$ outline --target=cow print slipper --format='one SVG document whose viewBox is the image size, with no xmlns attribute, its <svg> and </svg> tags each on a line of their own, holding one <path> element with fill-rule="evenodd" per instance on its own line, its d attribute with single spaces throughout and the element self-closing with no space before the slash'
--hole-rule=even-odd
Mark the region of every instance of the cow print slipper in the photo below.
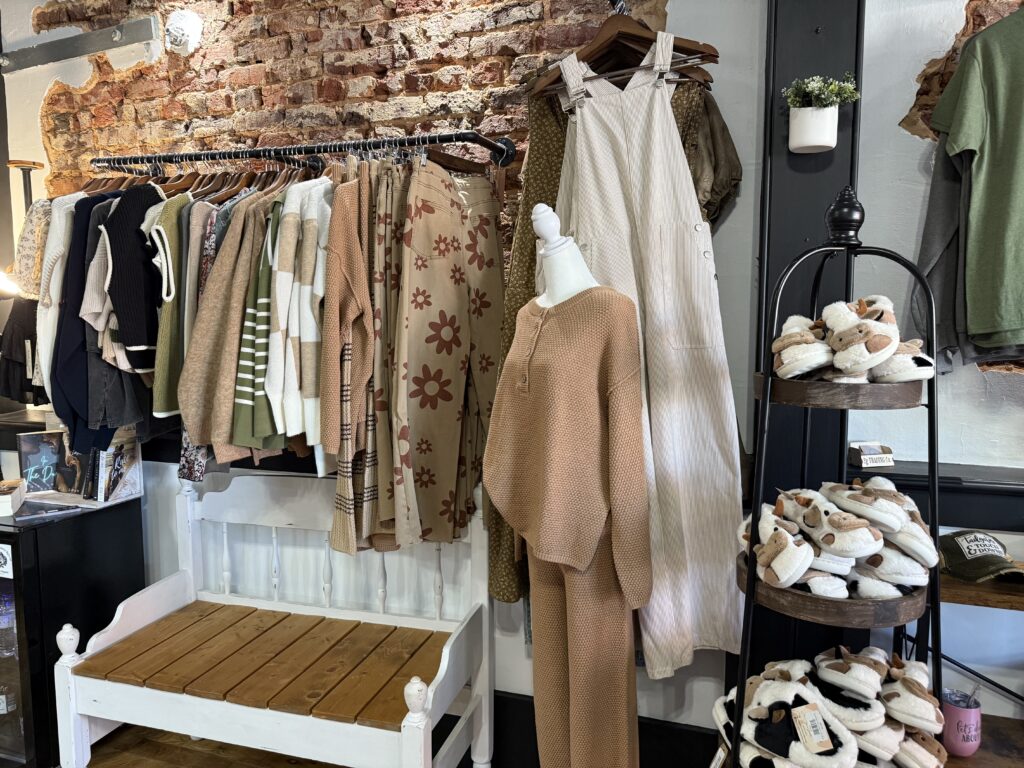
<svg viewBox="0 0 1024 768">
<path fill-rule="evenodd" d="M 861 733 L 856 733 L 855 737 L 862 754 L 869 754 L 883 761 L 891 761 L 898 752 L 905 736 L 905 728 L 903 724 L 886 716 L 885 722 L 882 726 L 873 730 Z"/>
<path fill-rule="evenodd" d="M 816 596 L 834 599 L 847 599 L 849 595 L 847 583 L 844 578 L 820 571 L 809 569 L 793 585 L 794 589 L 810 593 Z"/>
<path fill-rule="evenodd" d="M 921 661 L 911 660 L 904 661 L 898 654 L 893 654 L 889 674 L 890 680 L 895 681 L 908 677 L 915 680 L 927 690 L 931 691 L 931 680 L 930 671 L 927 664 Z"/>
<path fill-rule="evenodd" d="M 893 584 L 914 587 L 920 587 L 927 586 L 929 579 L 929 571 L 920 563 L 891 544 L 887 544 L 878 552 L 865 558 L 858 559 L 857 563 L 858 571 Z"/>
<path fill-rule="evenodd" d="M 884 725 L 886 716 L 884 705 L 875 697 L 868 699 L 847 691 L 832 683 L 825 681 L 814 673 L 806 684 L 809 690 L 819 695 L 820 699 L 832 714 L 846 727 L 855 734 L 872 731 Z"/>
<path fill-rule="evenodd" d="M 907 735 L 894 758 L 894 763 L 902 768 L 943 768 L 948 758 L 947 752 L 940 742 L 927 733 L 907 728 Z"/>
<path fill-rule="evenodd" d="M 845 302 L 836 302 L 825 307 L 821 315 L 829 331 L 827 339 L 834 353 L 833 366 L 846 373 L 863 373 L 883 363 L 895 354 L 900 342 L 900 335 L 893 313 L 884 309 L 872 310 L 862 299 L 858 305 L 850 305 Z"/>
<path fill-rule="evenodd" d="M 881 698 L 889 716 L 909 727 L 932 734 L 940 734 L 945 724 L 938 700 L 929 693 L 927 688 L 914 678 L 906 675 L 897 680 L 882 686 Z"/>
<path fill-rule="evenodd" d="M 839 557 L 856 558 L 867 557 L 880 551 L 884 545 L 882 534 L 865 520 L 853 514 L 840 511 L 836 506 L 829 502 L 812 501 L 805 509 L 798 524 L 801 530 L 823 551 Z M 795 500 L 799 503 L 808 497 L 797 496 Z"/>
<path fill-rule="evenodd" d="M 888 664 L 875 657 L 873 653 L 854 654 L 844 647 L 840 646 L 819 654 L 815 659 L 816 670 L 819 678 L 844 690 L 868 699 L 876 699 L 889 672 Z"/>
<path fill-rule="evenodd" d="M 824 341 L 824 324 L 802 316 L 794 315 L 788 318 L 782 328 L 782 334 L 773 341 L 771 349 L 774 356 L 773 368 L 776 375 L 784 379 L 790 379 L 830 365 L 833 359 L 833 352 L 829 344 Z"/>
<path fill-rule="evenodd" d="M 891 495 L 902 496 L 896 492 L 890 492 L 836 483 L 824 483 L 820 490 L 828 499 L 842 510 L 855 514 L 867 520 L 881 531 L 894 533 L 902 529 L 909 521 L 909 517 L 902 504 Z"/>
<path fill-rule="evenodd" d="M 753 690 L 753 696 L 743 715 L 741 733 L 744 739 L 770 755 L 788 760 L 799 768 L 855 768 L 858 750 L 854 736 L 820 702 L 817 696 L 801 683 L 766 680 Z M 831 743 L 831 748 L 815 754 L 805 746 L 800 737 L 793 711 L 809 705 L 815 707 L 821 724 Z"/>
</svg>

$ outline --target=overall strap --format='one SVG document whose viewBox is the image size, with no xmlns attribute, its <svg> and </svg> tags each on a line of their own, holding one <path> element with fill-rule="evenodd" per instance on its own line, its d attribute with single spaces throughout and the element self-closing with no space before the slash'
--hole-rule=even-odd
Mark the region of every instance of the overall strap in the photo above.
<svg viewBox="0 0 1024 768">
<path fill-rule="evenodd" d="M 670 33 L 659 31 L 657 37 L 653 50 L 654 52 L 654 70 L 663 76 L 671 70 L 672 62 L 674 51 L 674 43 L 675 37 Z"/>
<path fill-rule="evenodd" d="M 558 65 L 560 69 L 563 81 L 566 87 L 568 102 L 562 101 L 564 111 L 570 111 L 581 105 L 585 100 L 587 93 L 583 77 L 584 68 L 579 62 L 575 53 L 571 53 L 560 61 Z"/>
</svg>

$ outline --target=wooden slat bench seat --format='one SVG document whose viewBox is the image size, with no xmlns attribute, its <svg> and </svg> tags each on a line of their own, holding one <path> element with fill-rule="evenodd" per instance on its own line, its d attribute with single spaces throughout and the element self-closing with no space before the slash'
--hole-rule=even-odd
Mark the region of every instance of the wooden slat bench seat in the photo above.
<svg viewBox="0 0 1024 768">
<path fill-rule="evenodd" d="M 403 697 L 404 687 L 414 675 L 429 684 L 436 675 L 449 633 L 319 617 L 197 601 L 147 626 L 74 666 L 74 675 L 251 706 L 398 731 L 408 710 Z"/>
</svg>

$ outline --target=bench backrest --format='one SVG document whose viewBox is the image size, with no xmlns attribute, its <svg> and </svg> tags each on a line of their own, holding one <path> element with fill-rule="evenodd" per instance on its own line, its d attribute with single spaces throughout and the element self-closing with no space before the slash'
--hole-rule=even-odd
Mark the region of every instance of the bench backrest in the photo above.
<svg viewBox="0 0 1024 768">
<path fill-rule="evenodd" d="M 422 543 L 395 553 L 359 552 L 356 562 L 330 548 L 330 533 L 333 517 L 334 479 L 265 474 L 210 476 L 202 486 L 185 483 L 178 502 L 179 567 L 190 572 L 197 590 L 231 596 L 259 597 L 245 594 L 237 586 L 247 581 L 249 590 L 269 594 L 269 602 L 304 606 L 317 605 L 328 610 L 336 605 L 335 586 L 341 576 L 359 576 L 374 583 L 353 586 L 347 578 L 343 583 L 347 593 L 372 594 L 372 606 L 378 615 L 402 615 L 389 611 L 388 578 L 399 580 L 401 590 L 431 589 L 432 604 L 422 611 L 429 619 L 460 618 L 470 604 L 487 600 L 486 540 L 479 514 L 475 515 L 467 538 L 450 545 Z M 283 573 L 283 563 L 297 564 L 294 573 Z M 260 534 L 242 526 L 269 529 L 269 535 Z M 448 590 L 444 576 L 446 570 L 453 576 Z M 256 587 L 247 575 L 258 574 Z M 301 599 L 284 600 L 286 592 Z"/>
</svg>

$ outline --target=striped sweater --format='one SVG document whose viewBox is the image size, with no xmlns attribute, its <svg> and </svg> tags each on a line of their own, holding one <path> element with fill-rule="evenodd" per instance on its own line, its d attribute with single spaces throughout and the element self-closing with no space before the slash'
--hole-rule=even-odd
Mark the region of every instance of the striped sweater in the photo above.
<svg viewBox="0 0 1024 768">
<path fill-rule="evenodd" d="M 275 425 L 265 385 L 269 344 L 272 264 L 276 256 L 276 248 L 284 199 L 283 193 L 274 201 L 267 218 L 266 232 L 260 256 L 250 277 L 240 340 L 235 386 L 232 437 L 232 444 L 241 447 L 258 448 L 282 448 L 285 442 L 283 434 Z"/>
</svg>

